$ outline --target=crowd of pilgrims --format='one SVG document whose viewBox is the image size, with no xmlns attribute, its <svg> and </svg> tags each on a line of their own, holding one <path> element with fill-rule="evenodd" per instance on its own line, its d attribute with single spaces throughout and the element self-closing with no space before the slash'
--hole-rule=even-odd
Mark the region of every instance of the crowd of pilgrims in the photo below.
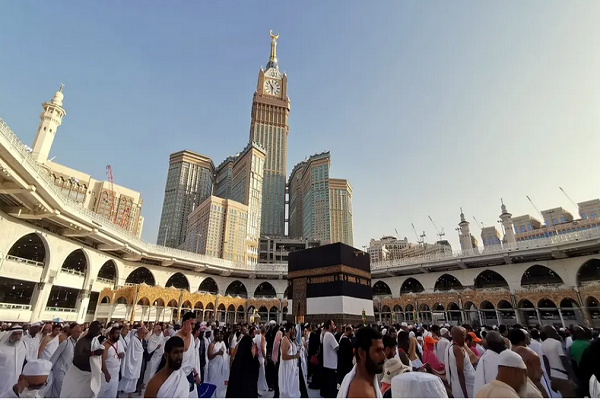
<svg viewBox="0 0 600 400">
<path fill-rule="evenodd" d="M 557 330 L 551 326 L 526 329 L 520 325 L 492 327 L 409 325 L 405 323 L 388 326 L 379 325 L 337 326 L 331 319 L 322 324 L 264 323 L 239 324 L 197 323 L 195 313 L 185 313 L 180 324 L 147 323 L 143 324 L 112 323 L 104 328 L 98 320 L 88 324 L 35 323 L 23 326 L 4 324 L 0 333 L 0 398 L 30 397 L 67 398 L 166 397 L 170 398 L 243 397 L 308 398 L 310 389 L 326 398 L 341 397 L 457 397 L 503 398 L 512 397 L 600 397 L 600 343 L 597 333 L 585 327 L 578 326 Z"/>
</svg>

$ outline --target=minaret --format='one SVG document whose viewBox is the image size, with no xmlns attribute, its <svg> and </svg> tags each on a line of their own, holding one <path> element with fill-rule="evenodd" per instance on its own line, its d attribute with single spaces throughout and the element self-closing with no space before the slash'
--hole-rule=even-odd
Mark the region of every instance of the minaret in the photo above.
<svg viewBox="0 0 600 400">
<path fill-rule="evenodd" d="M 55 93 L 53 99 L 49 102 L 42 103 L 43 111 L 40 116 L 40 122 L 33 145 L 33 156 L 38 163 L 46 163 L 57 129 L 61 125 L 62 117 L 66 116 L 66 112 L 62 107 L 62 101 L 64 96 L 62 92 L 64 86 L 62 83 L 59 90 Z"/>
<path fill-rule="evenodd" d="M 470 232 L 469 223 L 465 218 L 464 214 L 461 207 L 461 212 L 460 216 L 461 220 L 459 224 L 459 239 L 461 246 L 462 250 L 472 249 L 473 245 Z"/>
<path fill-rule="evenodd" d="M 508 211 L 501 198 L 501 207 L 502 213 L 499 217 L 502 225 L 504 229 L 504 236 L 503 243 L 515 243 L 516 239 L 513 227 L 512 219 L 512 215 Z"/>
</svg>

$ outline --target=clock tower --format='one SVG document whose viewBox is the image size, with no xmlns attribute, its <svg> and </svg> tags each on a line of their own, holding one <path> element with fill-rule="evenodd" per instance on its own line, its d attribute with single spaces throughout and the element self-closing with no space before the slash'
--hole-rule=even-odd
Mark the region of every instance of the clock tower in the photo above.
<svg viewBox="0 0 600 400">
<path fill-rule="evenodd" d="M 290 101 L 287 95 L 287 76 L 279 71 L 276 53 L 277 40 L 279 35 L 274 35 L 270 30 L 271 44 L 270 57 L 265 70 L 261 67 L 258 78 L 257 88 L 254 94 L 251 115 L 250 142 L 255 142 L 261 145 L 266 151 L 263 185 L 261 229 L 261 235 L 285 236 L 285 203 L 287 152 L 288 120 L 290 109 Z"/>
</svg>

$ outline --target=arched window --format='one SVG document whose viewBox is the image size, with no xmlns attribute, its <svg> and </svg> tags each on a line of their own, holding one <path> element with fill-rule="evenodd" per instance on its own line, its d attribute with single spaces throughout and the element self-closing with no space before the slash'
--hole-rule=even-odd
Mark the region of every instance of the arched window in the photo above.
<svg viewBox="0 0 600 400">
<path fill-rule="evenodd" d="M 452 275 L 448 274 L 442 274 L 437 280 L 434 287 L 434 291 L 462 290 L 463 286 L 457 278 Z"/>
<path fill-rule="evenodd" d="M 373 286 L 372 291 L 373 296 L 387 296 L 392 294 L 391 290 L 387 284 L 385 282 L 381 281 L 377 281 Z"/>
<path fill-rule="evenodd" d="M 229 295 L 233 297 L 237 297 L 238 296 L 242 298 L 247 298 L 247 290 L 244 284 L 237 280 L 235 281 L 234 281 L 228 286 L 226 290 L 225 295 Z"/>
<path fill-rule="evenodd" d="M 207 292 L 213 294 L 218 294 L 218 287 L 213 278 L 207 277 L 201 283 L 199 287 L 199 291 L 203 292 Z"/>
<path fill-rule="evenodd" d="M 126 284 L 145 284 L 149 286 L 155 286 L 155 281 L 154 276 L 150 270 L 144 267 L 139 267 L 129 274 L 126 280 Z"/>
<path fill-rule="evenodd" d="M 534 265 L 526 270 L 521 279 L 521 286 L 526 287 L 526 286 L 543 285 L 549 285 L 558 286 L 564 283 L 560 276 L 550 269 L 544 266 L 538 265 Z"/>
<path fill-rule="evenodd" d="M 404 282 L 401 287 L 400 294 L 417 293 L 423 292 L 424 288 L 422 284 L 417 280 L 413 278 L 409 278 L 404 281 Z"/>
<path fill-rule="evenodd" d="M 476 289 L 493 288 L 508 288 L 509 286 L 505 279 L 501 275 L 494 271 L 489 270 L 485 270 L 478 275 L 475 279 L 474 284 Z"/>
<path fill-rule="evenodd" d="M 178 273 L 173 274 L 168 280 L 166 284 L 166 287 L 174 287 L 181 290 L 188 290 L 189 292 L 189 283 L 187 278 L 183 274 L 178 272 Z"/>
</svg>

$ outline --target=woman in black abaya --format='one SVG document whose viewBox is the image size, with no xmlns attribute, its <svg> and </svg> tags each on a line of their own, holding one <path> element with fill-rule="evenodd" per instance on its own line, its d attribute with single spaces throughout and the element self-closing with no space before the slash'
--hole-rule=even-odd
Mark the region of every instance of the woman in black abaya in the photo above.
<svg viewBox="0 0 600 400">
<path fill-rule="evenodd" d="M 256 349 L 251 339 L 248 335 L 244 335 L 238 345 L 237 351 L 234 358 L 231 366 L 229 379 L 227 387 L 226 398 L 258 398 L 257 384 L 259 371 L 259 362 L 257 356 Z"/>
</svg>

